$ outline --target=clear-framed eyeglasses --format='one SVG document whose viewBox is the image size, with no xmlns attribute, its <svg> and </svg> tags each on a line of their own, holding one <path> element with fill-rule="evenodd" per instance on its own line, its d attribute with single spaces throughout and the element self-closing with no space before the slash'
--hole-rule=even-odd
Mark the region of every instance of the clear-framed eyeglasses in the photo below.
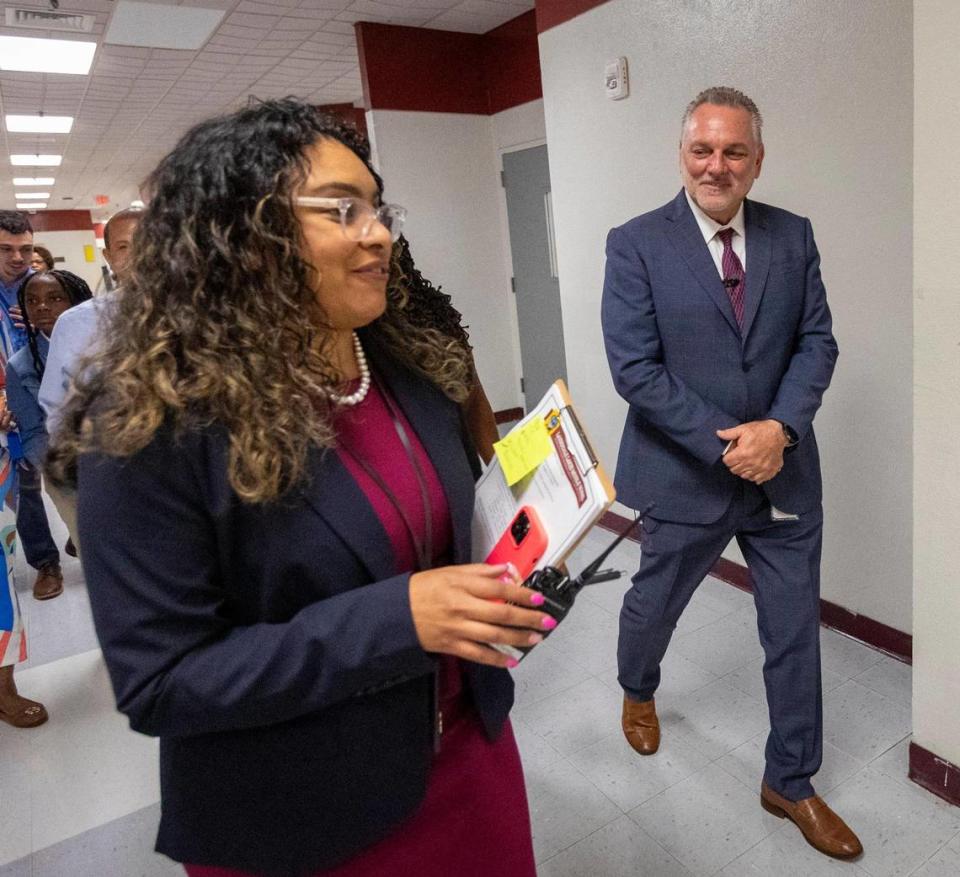
<svg viewBox="0 0 960 877">
<path fill-rule="evenodd" d="M 365 200 L 350 197 L 336 198 L 331 197 L 297 196 L 294 202 L 299 206 L 331 214 L 338 213 L 341 227 L 346 238 L 353 241 L 362 241 L 369 235 L 374 223 L 378 222 L 390 233 L 392 241 L 396 241 L 400 235 L 407 213 L 406 209 L 396 204 L 385 204 L 375 207 Z"/>
</svg>

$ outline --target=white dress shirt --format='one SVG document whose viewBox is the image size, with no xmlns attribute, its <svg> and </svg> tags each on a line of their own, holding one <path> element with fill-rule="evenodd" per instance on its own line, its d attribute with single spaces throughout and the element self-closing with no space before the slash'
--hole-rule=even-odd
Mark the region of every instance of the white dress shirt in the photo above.
<svg viewBox="0 0 960 877">
<path fill-rule="evenodd" d="M 742 201 L 737 212 L 731 221 L 724 225 L 718 223 L 703 212 L 690 196 L 689 192 L 684 190 L 685 195 L 722 280 L 724 276 L 722 265 L 723 241 L 717 236 L 718 232 L 726 228 L 732 228 L 734 233 L 731 243 L 733 250 L 740 260 L 741 264 L 746 273 L 746 253 L 744 215 L 744 210 Z"/>
<path fill-rule="evenodd" d="M 79 362 L 87 355 L 96 352 L 99 344 L 101 321 L 106 318 L 116 298 L 116 292 L 109 292 L 68 309 L 57 320 L 52 333 L 43 379 L 40 384 L 38 400 L 46 415 L 47 434 L 52 436 L 59 424 L 60 415 Z"/>
</svg>

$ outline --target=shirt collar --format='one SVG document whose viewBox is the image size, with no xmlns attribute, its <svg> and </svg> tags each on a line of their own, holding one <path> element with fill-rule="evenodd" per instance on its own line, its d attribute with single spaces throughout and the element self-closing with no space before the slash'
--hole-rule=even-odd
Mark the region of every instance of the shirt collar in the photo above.
<svg viewBox="0 0 960 877">
<path fill-rule="evenodd" d="M 685 196 L 703 237 L 707 245 L 716 236 L 717 232 L 725 228 L 731 228 L 740 236 L 745 239 L 744 206 L 742 201 L 737 212 L 729 223 L 722 225 L 705 214 L 693 200 L 688 191 L 684 189 Z"/>
</svg>

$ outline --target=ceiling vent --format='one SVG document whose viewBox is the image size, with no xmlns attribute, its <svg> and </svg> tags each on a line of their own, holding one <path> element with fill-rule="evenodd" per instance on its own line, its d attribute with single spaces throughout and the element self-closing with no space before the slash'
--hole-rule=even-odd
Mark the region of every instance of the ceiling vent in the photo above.
<svg viewBox="0 0 960 877">
<path fill-rule="evenodd" d="M 6 7 L 5 12 L 5 27 L 65 31 L 79 33 L 91 33 L 96 19 L 93 14 L 62 12 L 32 8 L 22 8 Z"/>
</svg>

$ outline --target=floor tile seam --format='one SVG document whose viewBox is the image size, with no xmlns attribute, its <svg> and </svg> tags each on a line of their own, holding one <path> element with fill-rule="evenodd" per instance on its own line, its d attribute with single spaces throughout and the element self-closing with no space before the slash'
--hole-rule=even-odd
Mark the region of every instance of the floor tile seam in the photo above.
<svg viewBox="0 0 960 877">
<path fill-rule="evenodd" d="M 859 677 L 873 668 L 871 667 L 856 676 L 850 677 L 849 681 L 857 682 L 862 686 L 903 706 L 912 707 L 912 696 L 906 699 L 886 693 L 878 688 L 865 682 L 858 682 Z"/>
<path fill-rule="evenodd" d="M 912 738 L 912 731 L 909 732 L 878 755 L 870 759 L 867 763 L 869 764 L 885 756 L 895 748 L 900 745 L 906 740 Z"/>
<path fill-rule="evenodd" d="M 610 735 L 581 748 L 565 757 L 572 767 L 598 791 L 614 803 L 621 811 L 622 815 L 629 815 L 629 812 L 641 806 L 661 793 L 666 791 L 683 782 L 709 765 L 710 761 L 705 765 L 669 783 L 642 801 L 625 809 L 608 795 L 594 782 L 592 778 L 571 761 L 570 757 L 598 745 L 615 736 L 621 732 L 615 732 Z M 705 754 L 695 750 L 699 754 L 707 758 Z M 637 756 L 641 758 L 648 758 L 653 756 Z"/>
<path fill-rule="evenodd" d="M 856 677 L 850 677 L 842 684 L 845 685 L 851 683 L 864 691 L 878 696 L 889 702 L 903 706 L 900 702 L 863 684 L 856 681 Z M 841 686 L 836 686 L 838 687 L 833 689 L 828 694 L 833 694 L 838 691 Z"/>
<path fill-rule="evenodd" d="M 929 856 L 912 871 L 911 870 L 910 875 L 914 874 L 922 868 L 947 847 L 956 837 L 960 836 L 960 831 L 958 833 L 952 836 L 942 844 Z"/>
<path fill-rule="evenodd" d="M 544 865 L 568 851 L 580 843 L 585 841 L 592 836 L 623 817 L 624 815 L 621 811 L 612 819 L 600 826 L 583 837 L 575 841 L 563 848 L 551 854 L 548 858 L 536 863 L 538 866 Z M 643 830 L 639 825 L 638 829 Z"/>
<path fill-rule="evenodd" d="M 702 875 L 702 877 L 713 877 L 731 864 L 748 850 L 744 850 L 721 864 L 716 870 L 709 872 L 709 874 Z M 633 815 L 655 798 L 667 791 L 667 789 L 647 801 L 635 807 L 631 812 L 626 814 L 634 822 L 644 831 L 649 834 L 646 830 L 643 825 L 639 823 Z M 774 834 L 784 830 L 787 826 L 777 826 L 771 830 L 764 832 L 763 836 L 758 839 L 749 849 L 751 849 L 758 844 L 763 842 Z M 692 874 L 697 874 L 686 866 L 681 860 L 680 865 L 685 868 Z M 668 850 L 666 851 L 671 855 L 674 855 Z M 741 786 L 745 785 L 738 780 Z M 760 807 L 759 802 L 756 806 Z M 656 843 L 656 838 L 653 839 Z"/>
<path fill-rule="evenodd" d="M 550 692 L 543 696 L 531 701 L 525 699 L 524 703 L 518 705 L 514 703 L 514 709 L 521 711 L 528 709 L 552 697 L 565 693 L 587 680 L 581 679 L 559 690 Z M 580 665 L 576 665 L 581 669 Z"/>
<path fill-rule="evenodd" d="M 825 630 L 834 634 L 870 653 L 873 658 L 872 662 L 860 672 L 864 672 L 874 666 L 886 657 L 892 657 L 890 654 L 865 642 L 834 628 L 825 626 L 821 620 L 820 627 L 821 632 Z"/>
<path fill-rule="evenodd" d="M 732 688 L 751 700 L 758 705 L 767 707 L 766 698 L 761 700 L 750 693 L 743 691 L 731 682 L 725 680 L 725 676 L 718 676 L 701 687 L 678 696 L 675 700 L 688 697 L 718 682 L 723 682 L 727 687 Z M 729 672 L 733 673 L 741 670 L 748 665 L 744 664 Z"/>
</svg>

